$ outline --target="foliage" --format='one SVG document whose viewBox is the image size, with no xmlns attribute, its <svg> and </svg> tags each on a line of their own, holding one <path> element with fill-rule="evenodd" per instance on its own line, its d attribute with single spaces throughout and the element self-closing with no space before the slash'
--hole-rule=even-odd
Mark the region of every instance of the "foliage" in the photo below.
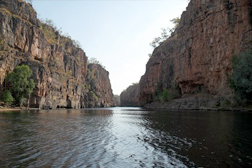
<svg viewBox="0 0 252 168">
<path fill-rule="evenodd" d="M 88 60 L 88 64 L 97 64 L 101 66 L 102 68 L 106 69 L 106 67 L 105 66 L 100 63 L 102 62 L 99 62 L 96 58 L 92 57 L 89 59 Z"/>
<path fill-rule="evenodd" d="M 233 72 L 231 76 L 228 81 L 235 94 L 235 98 L 238 104 L 244 105 L 252 102 L 252 56 L 252 50 L 248 50 L 247 52 L 241 53 L 237 56 L 234 56 L 232 60 L 232 66 Z"/>
<path fill-rule="evenodd" d="M 162 38 L 160 37 L 155 37 L 151 43 L 149 44 L 154 48 L 155 48 L 162 43 Z"/>
<path fill-rule="evenodd" d="M 47 25 L 46 24 L 42 24 L 41 29 L 44 33 L 46 38 L 47 42 L 51 44 L 55 44 L 56 42 L 56 35 L 53 29 L 49 29 L 51 28 Z"/>
<path fill-rule="evenodd" d="M 19 101 L 21 107 L 25 105 L 27 101 L 27 98 L 24 98 L 24 97 L 20 99 L 20 103 Z"/>
<path fill-rule="evenodd" d="M 65 41 L 63 42 L 72 41 L 73 45 L 78 48 L 81 48 L 81 45 L 79 41 L 75 40 L 73 40 L 71 36 L 67 33 L 63 33 L 61 29 L 62 28 L 57 28 L 54 23 L 51 19 L 47 19 L 47 18 L 45 19 L 38 19 L 40 20 L 42 24 L 41 25 L 41 29 L 45 34 L 47 41 L 52 44 L 56 43 L 56 34 L 58 34 L 64 37 L 65 38 L 61 38 Z"/>
<path fill-rule="evenodd" d="M 174 25 L 174 27 L 170 29 L 171 28 L 165 28 L 167 29 L 163 28 L 160 30 L 162 30 L 161 35 L 160 37 L 155 37 L 151 43 L 149 44 L 154 48 L 156 48 L 158 46 L 164 41 L 174 32 L 175 32 L 176 29 L 179 25 L 180 19 L 181 18 L 177 17 L 175 18 L 171 20 L 170 20 Z"/>
<path fill-rule="evenodd" d="M 178 85 L 176 83 L 176 85 L 171 87 L 167 89 L 162 89 L 162 85 L 160 84 L 158 84 L 158 85 L 155 92 L 155 101 L 162 101 L 166 102 L 177 98 L 181 97 L 181 91 Z"/>
<path fill-rule="evenodd" d="M 45 24 L 41 26 L 43 26 L 46 25 L 51 27 L 56 30 L 57 30 L 57 28 L 54 23 L 51 19 L 46 19 L 48 18 L 44 19 L 38 19 L 40 20 L 42 24 Z"/>
<path fill-rule="evenodd" d="M 96 58 L 92 57 L 89 59 L 88 60 L 88 64 L 100 64 L 100 63 Z"/>
<path fill-rule="evenodd" d="M 2 94 L 1 96 L 1 100 L 8 105 L 14 101 L 14 99 L 10 91 L 9 90 L 5 90 Z"/>
<path fill-rule="evenodd" d="M 175 18 L 171 20 L 170 20 L 174 25 L 174 26 L 171 30 L 170 28 L 171 33 L 175 31 L 176 29 L 177 28 L 178 28 L 180 22 L 180 18 L 178 17 Z"/>
<path fill-rule="evenodd" d="M 32 4 L 32 0 L 26 0 L 26 2 Z"/>
<path fill-rule="evenodd" d="M 7 75 L 6 79 L 6 83 L 9 85 L 11 93 L 13 94 L 13 96 L 17 102 L 21 105 L 23 104 L 23 99 L 26 98 L 26 99 L 29 98 L 35 87 L 35 84 L 33 79 L 30 79 L 32 72 L 28 65 L 22 65 L 21 66 L 17 66 L 14 70 L 14 71 Z"/>
<path fill-rule="evenodd" d="M 76 40 L 71 40 L 73 41 L 73 45 L 78 48 L 81 48 L 81 46 L 80 42 Z"/>
<path fill-rule="evenodd" d="M 97 101 L 100 99 L 98 97 L 92 90 L 91 93 L 94 99 Z"/>
<path fill-rule="evenodd" d="M 164 101 L 168 101 L 170 98 L 170 94 L 168 89 L 164 89 L 162 93 L 162 100 Z"/>
<path fill-rule="evenodd" d="M 34 0 L 18 0 L 18 2 L 24 2 L 32 4 L 32 1 Z"/>
<path fill-rule="evenodd" d="M 162 97 L 161 100 L 165 102 L 168 101 L 178 98 L 181 96 L 180 89 L 179 90 L 178 86 L 176 87 L 172 87 L 168 90 L 169 89 L 164 89 L 162 93 Z"/>
</svg>

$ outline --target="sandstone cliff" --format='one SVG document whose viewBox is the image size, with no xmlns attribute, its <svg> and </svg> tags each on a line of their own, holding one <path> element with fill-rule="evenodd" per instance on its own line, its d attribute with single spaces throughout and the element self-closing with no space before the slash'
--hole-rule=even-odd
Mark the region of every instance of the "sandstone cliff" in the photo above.
<svg viewBox="0 0 252 168">
<path fill-rule="evenodd" d="M 158 47 L 153 52 L 152 56 L 146 66 L 146 71 L 140 81 L 140 102 L 144 105 L 155 101 L 159 91 L 166 89 L 170 89 L 174 86 L 178 86 L 183 99 L 183 107 L 178 101 L 172 105 L 176 108 L 189 108 L 193 106 L 194 108 L 205 107 L 214 107 L 220 105 L 220 100 L 227 99 L 232 95 L 227 83 L 227 74 L 231 73 L 231 57 L 251 47 L 252 33 L 252 4 L 251 0 L 191 0 L 185 12 L 183 12 L 179 26 L 172 35 Z M 205 103 L 210 100 L 216 100 L 216 103 Z M 201 101 L 193 101 L 197 96 Z M 205 101 L 199 97 L 204 97 Z"/>
<path fill-rule="evenodd" d="M 132 107 L 136 106 L 140 106 L 139 97 L 139 84 L 137 83 L 138 84 L 134 84 L 130 86 L 124 91 L 120 94 L 120 100 L 121 106 L 126 107 L 130 106 Z"/>
<path fill-rule="evenodd" d="M 89 64 L 88 67 L 87 83 L 88 85 L 88 93 L 86 99 L 86 107 L 109 107 L 113 106 L 113 95 L 109 78 L 108 79 L 109 72 L 104 69 L 101 65 L 97 64 Z"/>
<path fill-rule="evenodd" d="M 120 106 L 121 102 L 120 104 L 120 96 L 118 95 L 114 95 L 113 98 L 113 102 L 115 107 L 116 107 Z"/>
<path fill-rule="evenodd" d="M 30 101 L 31 106 L 42 108 L 55 108 L 59 107 L 78 108 L 87 107 L 87 104 L 92 103 L 86 101 L 95 101 L 96 106 L 108 106 L 111 104 L 110 99 L 112 99 L 111 89 L 108 76 L 108 73 L 103 73 L 104 69 L 100 68 L 96 71 L 101 71 L 101 76 L 98 78 L 104 78 L 106 88 L 104 88 L 108 94 L 106 98 L 101 98 L 100 103 L 96 103 L 96 100 L 87 99 L 90 89 L 90 83 L 88 83 L 86 78 L 87 74 L 87 58 L 85 52 L 74 44 L 72 40 L 59 34 L 59 32 L 52 27 L 42 23 L 37 18 L 37 14 L 30 4 L 26 3 L 21 0 L 0 0 L 0 86 L 3 88 L 5 76 L 9 73 L 18 65 L 23 64 L 29 65 L 33 72 L 33 78 L 36 84 L 35 90 Z M 99 93 L 103 89 L 101 84 L 99 90 L 91 90 L 95 95 L 105 96 Z"/>
</svg>

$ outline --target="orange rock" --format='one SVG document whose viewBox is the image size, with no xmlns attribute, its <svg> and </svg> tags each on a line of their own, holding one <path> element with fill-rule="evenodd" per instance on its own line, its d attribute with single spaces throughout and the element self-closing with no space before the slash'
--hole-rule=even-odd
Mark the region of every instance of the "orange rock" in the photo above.
<svg viewBox="0 0 252 168">
<path fill-rule="evenodd" d="M 170 38 L 165 41 L 158 47 L 154 51 L 146 66 L 146 71 L 140 81 L 140 100 L 142 104 L 146 104 L 155 100 L 156 93 L 157 89 L 166 89 L 178 83 L 181 90 L 182 96 L 189 94 L 194 94 L 198 92 L 203 92 L 212 95 L 216 95 L 224 97 L 232 94 L 227 83 L 227 74 L 231 74 L 231 57 L 243 51 L 247 50 L 251 45 L 252 35 L 252 7 L 249 0 L 227 0 L 223 1 L 215 0 L 191 0 L 185 12 L 183 12 L 179 26 Z"/>
</svg>

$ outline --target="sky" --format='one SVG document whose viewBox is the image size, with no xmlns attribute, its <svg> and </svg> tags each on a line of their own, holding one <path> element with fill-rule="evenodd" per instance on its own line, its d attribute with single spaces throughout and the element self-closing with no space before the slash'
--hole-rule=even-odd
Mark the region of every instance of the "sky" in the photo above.
<svg viewBox="0 0 252 168">
<path fill-rule="evenodd" d="M 33 0 L 32 4 L 40 19 L 51 19 L 57 28 L 62 30 L 63 34 L 67 34 L 80 43 L 88 58 L 96 58 L 106 69 L 109 73 L 109 77 L 114 95 L 120 95 L 120 93 L 133 83 L 138 83 L 141 77 L 145 72 L 145 67 L 149 58 L 148 54 L 153 53 L 153 48 L 149 44 L 155 37 L 159 37 L 161 34 L 161 28 L 172 28 L 173 24 L 169 21 L 176 17 L 180 17 L 183 11 L 185 11 L 188 4 L 188 0 Z"/>
</svg>

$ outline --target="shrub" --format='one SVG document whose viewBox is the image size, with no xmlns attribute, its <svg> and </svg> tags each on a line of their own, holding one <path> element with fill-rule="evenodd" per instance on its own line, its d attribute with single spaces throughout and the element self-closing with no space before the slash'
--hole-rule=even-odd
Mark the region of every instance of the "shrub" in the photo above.
<svg viewBox="0 0 252 168">
<path fill-rule="evenodd" d="M 162 93 L 162 101 L 168 101 L 170 98 L 171 97 L 169 91 L 166 89 L 164 89 Z"/>
<path fill-rule="evenodd" d="M 252 102 L 252 56 L 252 50 L 248 50 L 247 52 L 241 53 L 237 56 L 234 56 L 232 60 L 232 66 L 233 72 L 231 76 L 230 78 L 229 76 L 229 83 L 231 87 L 234 91 L 235 99 L 239 105 L 240 104 L 243 105 L 248 104 Z"/>
<path fill-rule="evenodd" d="M 181 18 L 177 17 L 175 18 L 171 20 L 170 20 L 174 25 L 174 27 L 170 29 L 171 28 L 165 28 L 167 29 L 163 28 L 160 30 L 162 30 L 161 35 L 161 37 L 155 37 L 151 43 L 150 42 L 150 47 L 151 45 L 154 49 L 155 48 L 161 44 L 162 44 L 163 40 L 164 41 L 171 36 L 171 34 L 175 32 L 176 29 L 179 25 L 180 19 Z M 150 58 L 152 55 L 149 54 Z"/>
<path fill-rule="evenodd" d="M 1 100 L 8 105 L 9 105 L 14 101 L 14 97 L 13 99 L 11 92 L 9 90 L 5 90 L 2 94 L 1 96 Z"/>
<path fill-rule="evenodd" d="M 98 97 L 92 90 L 91 93 L 94 99 L 97 101 L 100 99 Z"/>
<path fill-rule="evenodd" d="M 181 97 L 180 89 L 177 85 L 172 87 L 168 90 L 169 89 L 164 89 L 162 92 L 161 100 L 165 102 L 168 101 Z"/>
<path fill-rule="evenodd" d="M 41 30 L 44 32 L 47 42 L 51 44 L 55 44 L 57 42 L 56 35 L 54 31 L 55 30 L 51 28 L 47 25 L 45 24 L 42 24 Z"/>
<path fill-rule="evenodd" d="M 35 84 L 33 79 L 30 79 L 31 75 L 32 77 L 32 72 L 29 66 L 25 65 L 20 65 L 22 66 L 17 66 L 14 70 L 14 71 L 7 75 L 6 80 L 6 82 L 11 91 L 12 92 L 15 99 L 20 105 L 20 107 L 23 103 L 24 99 L 29 100 L 30 96 L 33 91 L 34 87 L 35 89 Z M 29 103 L 28 101 L 28 105 L 29 107 Z"/>
</svg>

